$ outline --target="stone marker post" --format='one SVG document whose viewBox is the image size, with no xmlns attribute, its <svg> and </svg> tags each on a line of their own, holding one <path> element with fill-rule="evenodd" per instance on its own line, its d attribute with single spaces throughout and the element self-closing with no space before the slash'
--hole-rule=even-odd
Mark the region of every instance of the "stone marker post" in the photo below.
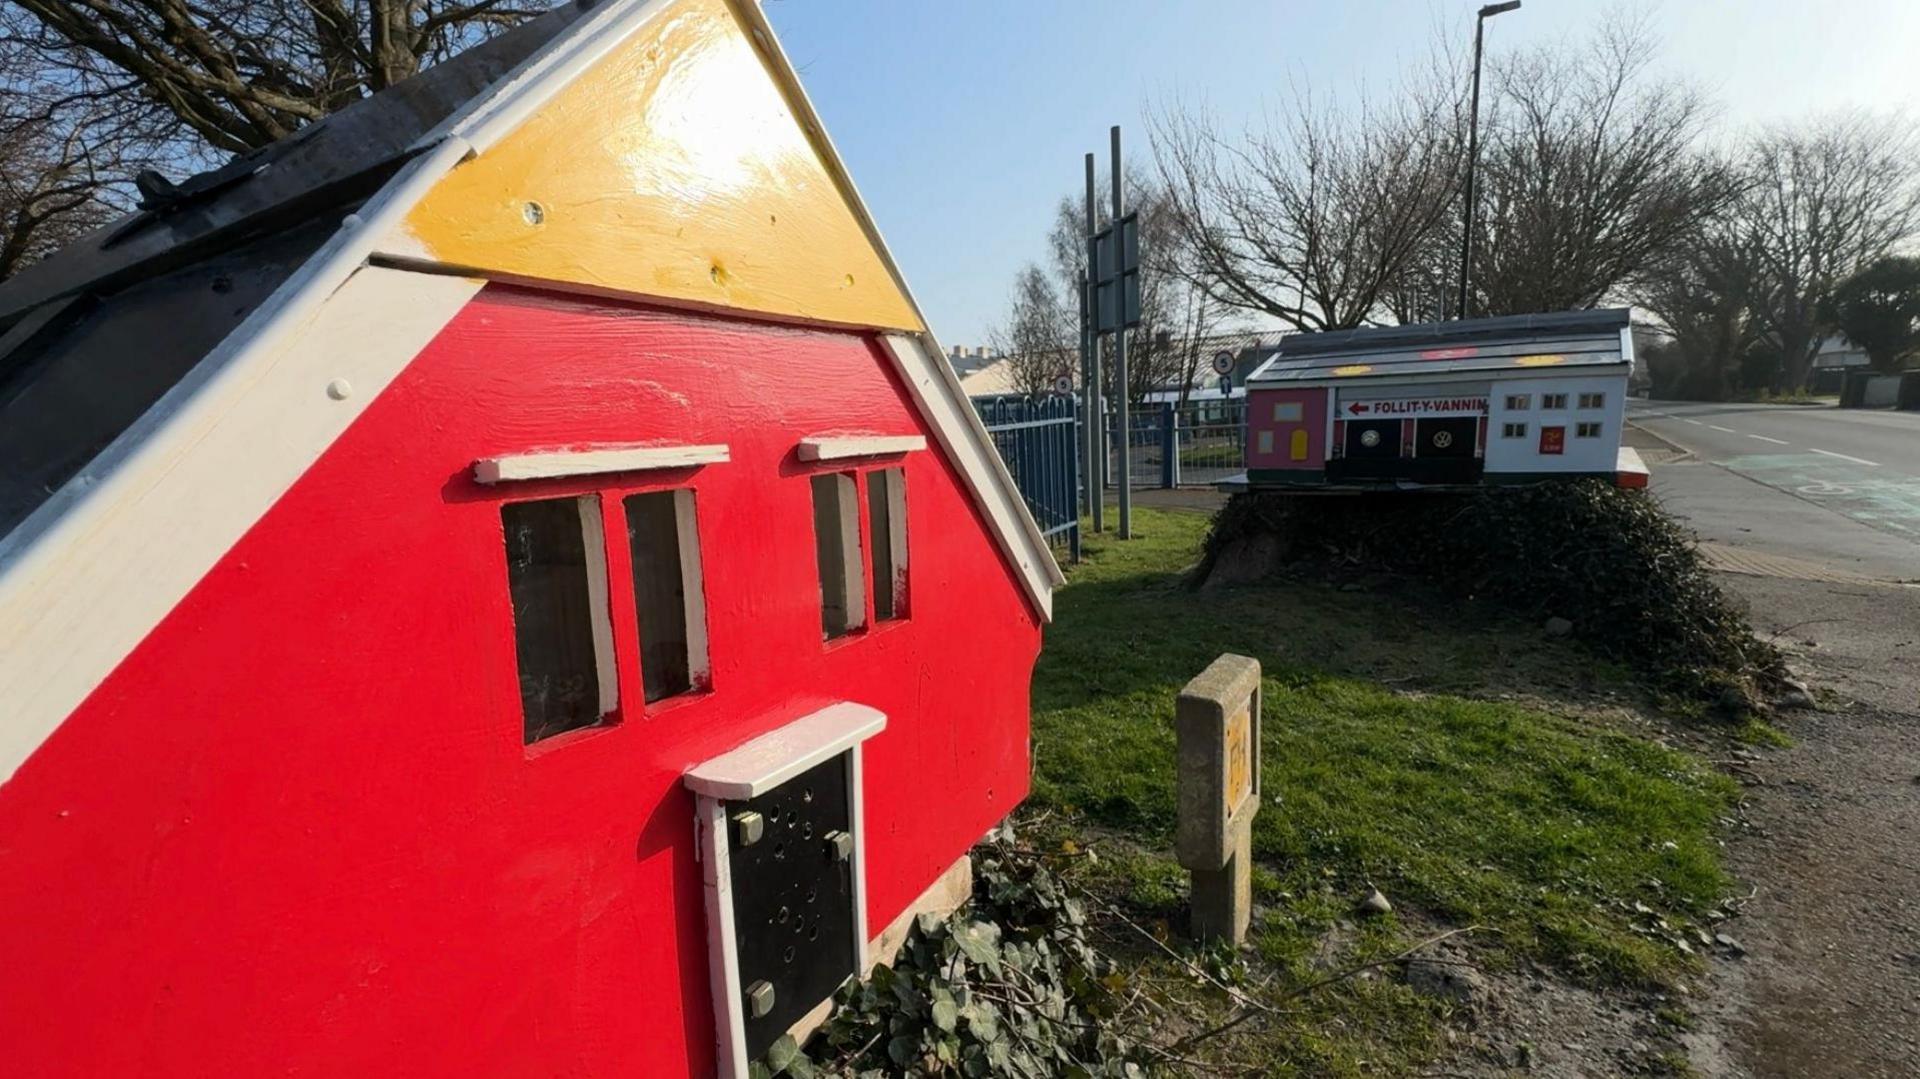
<svg viewBox="0 0 1920 1079">
<path fill-rule="evenodd" d="M 1176 705 L 1178 814 L 1176 853 L 1180 864 L 1192 873 L 1191 929 L 1197 939 L 1230 939 L 1236 946 L 1243 942 L 1251 914 L 1251 825 L 1260 803 L 1260 723 L 1261 671 L 1257 659 L 1226 653 L 1182 689 Z"/>
</svg>

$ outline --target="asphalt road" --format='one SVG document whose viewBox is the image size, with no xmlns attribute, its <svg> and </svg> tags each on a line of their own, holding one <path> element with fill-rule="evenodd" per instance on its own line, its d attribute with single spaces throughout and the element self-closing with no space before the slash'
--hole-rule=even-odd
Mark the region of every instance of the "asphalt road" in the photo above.
<svg viewBox="0 0 1920 1079">
<path fill-rule="evenodd" d="M 1920 580 L 1920 413 L 1810 406 L 1687 403 L 1633 400 L 1628 419 L 1686 453 L 1656 456 L 1652 470 L 1654 492 L 1708 541 L 1815 562 L 1881 579 Z"/>
</svg>

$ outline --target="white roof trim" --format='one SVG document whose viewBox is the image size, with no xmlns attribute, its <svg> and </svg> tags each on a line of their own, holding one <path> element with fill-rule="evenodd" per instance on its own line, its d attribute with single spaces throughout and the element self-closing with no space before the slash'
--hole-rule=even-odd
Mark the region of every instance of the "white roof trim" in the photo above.
<svg viewBox="0 0 1920 1079">
<path fill-rule="evenodd" d="M 272 300 L 252 335 L 229 337 L 115 444 L 55 497 L 73 502 L 24 548 L 8 544 L 0 570 L 0 726 L 0 780 L 6 779 L 74 712 L 485 284 L 478 280 L 367 267 L 339 284 L 324 268 L 304 275 L 311 286 Z"/>
<path fill-rule="evenodd" d="M 696 793 L 726 801 L 748 800 L 855 746 L 885 729 L 886 716 L 872 707 L 840 701 L 755 738 L 726 753 L 695 766 L 682 777 L 686 786 Z"/>
<path fill-rule="evenodd" d="M 624 472 L 689 468 L 729 461 L 729 447 L 725 444 L 704 445 L 608 447 L 590 449 L 541 452 L 480 458 L 472 465 L 475 481 L 483 484 Z"/>
<path fill-rule="evenodd" d="M 801 439 L 797 451 L 800 460 L 809 462 L 892 455 L 924 450 L 926 446 L 926 439 L 920 435 L 897 436 L 876 436 L 849 435 L 845 436 L 812 436 Z"/>
</svg>

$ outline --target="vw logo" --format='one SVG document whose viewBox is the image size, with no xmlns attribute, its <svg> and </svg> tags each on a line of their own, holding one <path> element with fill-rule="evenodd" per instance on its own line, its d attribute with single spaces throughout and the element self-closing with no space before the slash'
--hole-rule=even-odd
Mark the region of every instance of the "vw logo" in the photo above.
<svg viewBox="0 0 1920 1079">
<path fill-rule="evenodd" d="M 1453 434 L 1448 431 L 1442 430 L 1434 433 L 1432 439 L 1432 443 L 1435 448 L 1444 449 L 1450 447 L 1453 441 Z"/>
</svg>

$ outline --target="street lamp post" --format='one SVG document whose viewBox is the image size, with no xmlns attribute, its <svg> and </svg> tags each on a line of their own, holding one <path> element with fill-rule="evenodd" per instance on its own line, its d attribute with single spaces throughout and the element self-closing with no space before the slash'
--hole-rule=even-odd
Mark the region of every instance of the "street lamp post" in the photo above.
<svg viewBox="0 0 1920 1079">
<path fill-rule="evenodd" d="M 1470 263 L 1474 236 L 1476 202 L 1474 182 L 1477 165 L 1477 126 L 1484 24 L 1487 18 L 1520 8 L 1522 0 L 1505 0 L 1505 2 L 1485 5 L 1479 9 L 1476 22 L 1469 124 L 1469 150 L 1464 189 L 1465 204 L 1463 237 L 1459 278 L 1459 290 L 1456 318 L 1465 319 L 1468 313 Z"/>
</svg>

